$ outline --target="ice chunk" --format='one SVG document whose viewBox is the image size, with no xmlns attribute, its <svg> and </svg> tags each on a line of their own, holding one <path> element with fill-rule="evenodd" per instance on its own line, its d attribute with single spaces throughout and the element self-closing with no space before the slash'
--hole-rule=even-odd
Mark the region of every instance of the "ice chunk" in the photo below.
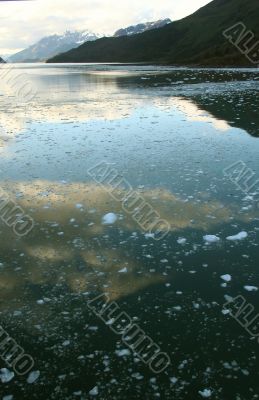
<svg viewBox="0 0 259 400">
<path fill-rule="evenodd" d="M 247 232 L 243 231 L 237 234 L 232 236 L 228 236 L 226 239 L 230 241 L 238 241 L 243 240 L 248 237 L 248 236 Z"/>
<path fill-rule="evenodd" d="M 127 356 L 131 354 L 129 349 L 124 349 L 120 350 L 116 350 L 115 353 L 116 355 L 120 357 Z"/>
<path fill-rule="evenodd" d="M 144 235 L 146 239 L 150 238 L 154 238 L 155 236 L 155 234 L 153 233 L 148 233 Z"/>
<path fill-rule="evenodd" d="M 120 273 L 127 273 L 128 271 L 128 269 L 126 267 L 118 271 Z"/>
<path fill-rule="evenodd" d="M 186 244 L 187 240 L 188 239 L 184 238 L 180 237 L 182 238 L 178 238 L 177 243 L 182 245 Z"/>
<path fill-rule="evenodd" d="M 206 241 L 208 243 L 215 243 L 221 240 L 220 239 L 220 238 L 214 235 L 207 235 L 203 236 L 204 241 Z"/>
<path fill-rule="evenodd" d="M 85 207 L 81 204 L 79 203 L 75 205 L 75 208 L 80 209 L 84 208 Z"/>
<path fill-rule="evenodd" d="M 211 397 L 212 393 L 213 392 L 209 389 L 204 389 L 203 391 L 199 391 L 199 393 L 203 398 L 207 398 Z"/>
<path fill-rule="evenodd" d="M 13 378 L 15 374 L 11 371 L 6 368 L 2 368 L 0 371 L 0 379 L 2 383 L 6 383 L 10 382 Z"/>
<path fill-rule="evenodd" d="M 102 224 L 107 225 L 114 224 L 117 220 L 117 215 L 113 213 L 109 213 L 105 215 L 104 215 L 102 219 Z"/>
<path fill-rule="evenodd" d="M 248 291 L 258 291 L 258 287 L 246 285 L 245 287 L 244 285 L 244 289 Z"/>
<path fill-rule="evenodd" d="M 36 370 L 38 371 L 32 371 L 29 375 L 27 379 L 27 383 L 31 384 L 35 382 L 39 377 L 40 375 L 40 371 Z"/>
<path fill-rule="evenodd" d="M 227 274 L 223 275 L 222 274 L 221 279 L 224 280 L 226 282 L 230 282 L 232 279 L 231 275 Z"/>
<path fill-rule="evenodd" d="M 97 396 L 99 392 L 98 388 L 96 385 L 90 392 L 89 390 L 89 394 L 92 396 Z"/>
</svg>

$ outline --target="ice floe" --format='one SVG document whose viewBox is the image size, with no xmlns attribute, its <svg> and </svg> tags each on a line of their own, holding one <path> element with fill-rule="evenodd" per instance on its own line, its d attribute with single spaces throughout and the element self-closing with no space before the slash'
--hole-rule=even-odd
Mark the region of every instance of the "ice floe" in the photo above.
<svg viewBox="0 0 259 400">
<path fill-rule="evenodd" d="M 223 275 L 222 274 L 221 279 L 224 280 L 226 282 L 230 282 L 232 279 L 231 275 L 227 274 Z"/>
<path fill-rule="evenodd" d="M 207 243 L 215 243 L 220 241 L 220 238 L 214 235 L 207 235 L 203 236 L 204 241 Z"/>
<path fill-rule="evenodd" d="M 40 371 L 36 370 L 38 371 L 32 371 L 29 375 L 27 379 L 27 383 L 30 384 L 34 383 L 38 379 L 40 375 Z"/>
<path fill-rule="evenodd" d="M 241 232 L 237 234 L 232 236 L 228 236 L 226 239 L 230 241 L 238 241 L 246 239 L 248 237 L 248 233 L 244 231 Z"/>
<path fill-rule="evenodd" d="M 209 389 L 204 389 L 203 391 L 199 391 L 199 393 L 203 398 L 207 398 L 211 397 L 212 393 L 213 392 Z"/>
<path fill-rule="evenodd" d="M 107 213 L 107 214 L 103 216 L 102 220 L 102 224 L 107 225 L 114 224 L 117 220 L 118 218 L 116 214 L 112 213 Z"/>
<path fill-rule="evenodd" d="M 247 285 L 243 287 L 245 288 L 244 289 L 251 292 L 252 291 L 258 291 L 258 287 L 254 286 L 251 286 Z"/>
<path fill-rule="evenodd" d="M 2 383 L 7 383 L 11 381 L 15 375 L 14 372 L 11 371 L 6 368 L 2 368 L 0 371 L 0 379 Z"/>
<path fill-rule="evenodd" d="M 89 390 L 89 395 L 93 396 L 97 396 L 99 393 L 98 387 L 96 385 L 90 392 Z"/>
</svg>

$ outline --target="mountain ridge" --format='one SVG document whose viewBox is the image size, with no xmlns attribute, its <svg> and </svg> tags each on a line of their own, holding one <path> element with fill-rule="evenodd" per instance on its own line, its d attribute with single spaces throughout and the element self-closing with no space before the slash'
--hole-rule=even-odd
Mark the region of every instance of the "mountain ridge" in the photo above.
<svg viewBox="0 0 259 400">
<path fill-rule="evenodd" d="M 94 41 L 106 35 L 101 34 L 97 34 L 87 30 L 82 30 L 80 31 L 67 31 L 61 35 L 55 34 L 44 37 L 32 45 L 25 49 L 8 57 L 8 61 L 12 63 L 23 62 L 35 62 L 44 61 L 57 55 L 68 51 L 86 42 Z M 120 29 L 115 32 L 114 36 L 120 37 L 129 35 L 138 34 L 151 29 L 156 29 L 165 25 L 171 22 L 169 18 L 156 21 L 148 22 L 135 25 Z"/>
<path fill-rule="evenodd" d="M 140 23 L 136 25 L 132 25 L 125 28 L 122 28 L 116 31 L 114 35 L 113 34 L 114 37 L 129 36 L 142 33 L 149 30 L 153 29 L 157 29 L 166 25 L 172 22 L 170 18 L 165 18 L 167 19 L 162 19 L 155 21 L 143 23 Z"/>
<path fill-rule="evenodd" d="M 71 31 L 67 30 L 64 34 L 60 35 L 56 34 L 44 37 L 37 42 L 25 49 L 7 58 L 9 62 L 32 62 L 45 61 L 49 58 L 54 56 L 60 53 L 71 50 L 73 48 L 77 47 L 81 44 L 86 42 L 96 40 L 104 35 L 96 34 L 88 30 L 76 31 Z"/>
</svg>

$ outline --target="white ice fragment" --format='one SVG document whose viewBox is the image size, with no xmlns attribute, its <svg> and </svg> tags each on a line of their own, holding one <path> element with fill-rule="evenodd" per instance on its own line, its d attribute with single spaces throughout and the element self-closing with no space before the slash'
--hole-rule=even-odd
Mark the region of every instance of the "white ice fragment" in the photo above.
<svg viewBox="0 0 259 400">
<path fill-rule="evenodd" d="M 106 325 L 110 326 L 111 325 L 115 322 L 115 318 L 114 318 L 110 319 L 110 320 L 106 322 Z"/>
<path fill-rule="evenodd" d="M 139 380 L 141 380 L 145 377 L 143 376 L 138 372 L 137 373 L 133 373 L 131 376 L 136 379 Z"/>
<path fill-rule="evenodd" d="M 19 310 L 15 310 L 17 311 L 14 311 L 13 316 L 18 317 L 16 316 L 21 316 L 22 314 L 23 313 Z"/>
<path fill-rule="evenodd" d="M 15 374 L 11 371 L 6 368 L 2 368 L 0 371 L 0 379 L 2 383 L 6 383 L 10 382 L 13 378 Z"/>
<path fill-rule="evenodd" d="M 127 267 L 124 268 L 118 271 L 118 273 L 127 273 L 128 271 Z"/>
<path fill-rule="evenodd" d="M 222 310 L 222 314 L 225 315 L 230 314 L 230 310 L 226 309 L 224 310 Z"/>
<path fill-rule="evenodd" d="M 77 391 L 72 394 L 75 396 L 81 396 L 82 395 L 82 391 Z"/>
<path fill-rule="evenodd" d="M 84 206 L 81 204 L 79 203 L 75 205 L 75 208 L 80 209 L 82 209 Z"/>
<path fill-rule="evenodd" d="M 109 213 L 105 215 L 104 215 L 102 219 L 102 224 L 107 225 L 114 224 L 117 220 L 117 215 L 113 213 Z"/>
<path fill-rule="evenodd" d="M 37 300 L 37 304 L 39 305 L 43 305 L 44 304 L 44 300 L 40 299 L 41 300 Z"/>
<path fill-rule="evenodd" d="M 244 285 L 244 289 L 251 292 L 252 291 L 258 291 L 258 287 L 246 285 L 245 287 Z"/>
<path fill-rule="evenodd" d="M 129 349 L 123 349 L 121 350 L 116 350 L 115 353 L 118 357 L 129 356 L 131 354 Z"/>
<path fill-rule="evenodd" d="M 40 371 L 36 370 L 38 371 L 32 371 L 29 375 L 27 379 L 27 383 L 30 384 L 34 383 L 39 377 L 40 375 Z"/>
<path fill-rule="evenodd" d="M 155 236 L 156 235 L 152 233 L 148 233 L 144 235 L 146 239 L 150 238 L 154 238 Z"/>
<path fill-rule="evenodd" d="M 230 282 L 232 279 L 231 275 L 227 274 L 223 275 L 222 274 L 221 279 L 224 280 L 226 282 Z"/>
<path fill-rule="evenodd" d="M 13 395 L 7 395 L 3 397 L 2 400 L 13 400 Z"/>
<path fill-rule="evenodd" d="M 66 340 L 62 343 L 62 347 L 63 345 L 65 347 L 70 345 L 70 340 Z"/>
<path fill-rule="evenodd" d="M 98 388 L 96 385 L 90 392 L 89 390 L 89 395 L 93 396 L 97 396 L 99 392 Z"/>
<path fill-rule="evenodd" d="M 177 243 L 182 245 L 186 244 L 187 240 L 188 239 L 184 238 L 180 237 L 182 238 L 178 238 Z"/>
<path fill-rule="evenodd" d="M 246 239 L 248 236 L 247 232 L 243 231 L 237 234 L 232 236 L 228 236 L 226 239 L 230 241 L 238 241 Z"/>
<path fill-rule="evenodd" d="M 207 398 L 211 397 L 212 393 L 213 392 L 209 389 L 204 389 L 203 391 L 199 391 L 199 393 L 203 398 Z"/>
<path fill-rule="evenodd" d="M 203 236 L 204 241 L 206 241 L 208 243 L 215 243 L 221 240 L 220 239 L 220 238 L 214 235 L 207 235 Z"/>
</svg>

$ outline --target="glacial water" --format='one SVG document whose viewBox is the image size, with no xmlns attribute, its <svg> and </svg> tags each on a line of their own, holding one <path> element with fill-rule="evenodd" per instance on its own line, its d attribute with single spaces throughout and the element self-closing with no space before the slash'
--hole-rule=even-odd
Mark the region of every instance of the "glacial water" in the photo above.
<svg viewBox="0 0 259 400">
<path fill-rule="evenodd" d="M 19 206 L 35 223 L 28 234 L 19 235 L 4 216 L 4 205 L 0 202 L 0 325 L 34 360 L 31 377 L 14 375 L 0 384 L 0 398 L 10 395 L 14 400 L 33 399 L 41 400 L 130 399 L 192 400 L 206 398 L 225 400 L 251 400 L 259 398 L 258 345 L 259 327 L 253 334 L 233 318 L 224 303 L 240 295 L 254 307 L 254 317 L 259 313 L 259 195 L 259 72 L 255 69 L 191 69 L 151 66 L 77 64 L 59 65 L 13 65 L 8 78 L 3 72 L 9 65 L 2 66 L 0 72 L 0 169 L 1 191 L 13 206 Z M 112 320 L 107 325 L 88 307 L 88 300 L 104 293 L 133 319 L 170 359 L 172 363 L 158 375 L 134 353 L 111 328 Z M 120 177 L 168 224 L 169 231 L 159 240 L 139 223 L 134 213 L 141 213 L 141 207 L 129 213 L 117 194 L 127 196 L 126 188 L 114 187 L 112 194 L 110 186 L 91 173 L 99 164 L 117 172 L 116 183 Z M 5 369 L 12 370 L 5 361 L 0 360 L 0 381 Z M 28 86 L 33 87 L 34 97 L 28 96 Z M 37 379 L 31 384 L 36 371 Z"/>
</svg>

